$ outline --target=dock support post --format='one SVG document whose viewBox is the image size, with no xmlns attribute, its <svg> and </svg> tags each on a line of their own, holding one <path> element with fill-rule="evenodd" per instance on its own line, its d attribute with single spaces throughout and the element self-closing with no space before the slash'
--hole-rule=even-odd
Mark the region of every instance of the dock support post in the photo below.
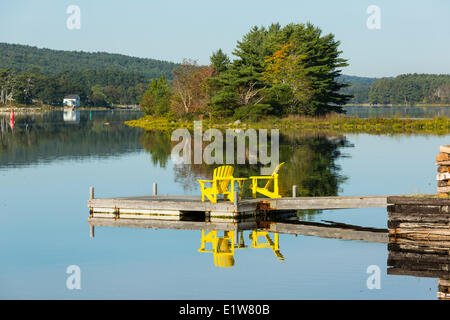
<svg viewBox="0 0 450 320">
<path fill-rule="evenodd" d="M 94 199 L 94 188 L 92 185 L 90 188 L 90 199 Z"/>
<path fill-rule="evenodd" d="M 297 197 L 297 185 L 293 185 L 292 188 L 292 197 L 295 198 Z"/>
<path fill-rule="evenodd" d="M 234 205 L 237 211 L 238 201 L 238 192 L 236 191 L 234 191 L 234 196 L 233 194 L 234 200 Z"/>
<path fill-rule="evenodd" d="M 95 227 L 93 225 L 89 225 L 90 229 L 90 238 L 94 238 L 95 236 Z"/>
<path fill-rule="evenodd" d="M 157 194 L 157 183 L 153 183 L 153 196 L 156 196 Z"/>
</svg>

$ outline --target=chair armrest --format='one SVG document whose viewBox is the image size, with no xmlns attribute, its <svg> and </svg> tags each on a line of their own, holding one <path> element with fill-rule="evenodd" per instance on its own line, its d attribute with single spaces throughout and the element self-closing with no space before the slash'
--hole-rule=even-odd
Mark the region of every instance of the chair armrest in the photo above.
<svg viewBox="0 0 450 320">
<path fill-rule="evenodd" d="M 196 181 L 201 182 L 213 182 L 213 180 L 203 180 L 199 179 Z"/>
<path fill-rule="evenodd" d="M 249 177 L 249 179 L 272 179 L 275 177 L 271 176 L 253 176 Z"/>
</svg>

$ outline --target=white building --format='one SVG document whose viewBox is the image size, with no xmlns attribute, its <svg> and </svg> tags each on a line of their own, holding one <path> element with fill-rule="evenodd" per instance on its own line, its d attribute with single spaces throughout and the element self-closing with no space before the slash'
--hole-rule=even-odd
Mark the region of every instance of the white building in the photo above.
<svg viewBox="0 0 450 320">
<path fill-rule="evenodd" d="M 63 102 L 64 107 L 79 107 L 80 105 L 80 98 L 78 95 L 72 94 L 64 97 Z"/>
<path fill-rule="evenodd" d="M 80 122 L 80 111 L 78 110 L 68 109 L 64 109 L 63 116 L 64 123 L 65 122 L 71 124 L 76 124 Z"/>
</svg>

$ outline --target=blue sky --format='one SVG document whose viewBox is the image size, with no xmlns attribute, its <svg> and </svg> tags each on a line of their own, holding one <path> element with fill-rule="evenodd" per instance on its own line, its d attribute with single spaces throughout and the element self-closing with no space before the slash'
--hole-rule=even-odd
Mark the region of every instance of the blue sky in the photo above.
<svg viewBox="0 0 450 320">
<path fill-rule="evenodd" d="M 225 1 L 203 0 L 181 1 L 177 0 L 157 1 L 131 0 L 127 1 L 105 0 L 87 1 L 78 0 L 62 1 L 50 0 L 32 1 L 16 0 L 0 3 L 0 42 L 17 43 L 62 50 L 102 51 L 179 62 L 184 58 L 196 59 L 201 64 L 208 64 L 211 52 L 221 47 L 226 53 L 231 53 L 237 42 L 254 25 L 268 25 L 273 22 L 279 22 L 283 25 L 291 22 L 300 23 L 309 21 L 318 26 L 326 33 L 332 32 L 340 42 L 344 57 L 349 59 L 350 66 L 344 69 L 345 74 L 364 76 L 393 76 L 403 73 L 450 73 L 450 0 L 398 0 L 394 1 L 374 0 L 345 0 L 341 1 L 323 0 L 308 1 L 298 0 L 231 0 Z M 65 26 L 69 15 L 65 11 L 69 5 L 79 5 L 81 12 L 81 29 L 71 31 Z M 369 16 L 365 11 L 369 5 L 378 5 L 381 11 L 381 30 L 369 30 L 365 24 Z"/>
</svg>

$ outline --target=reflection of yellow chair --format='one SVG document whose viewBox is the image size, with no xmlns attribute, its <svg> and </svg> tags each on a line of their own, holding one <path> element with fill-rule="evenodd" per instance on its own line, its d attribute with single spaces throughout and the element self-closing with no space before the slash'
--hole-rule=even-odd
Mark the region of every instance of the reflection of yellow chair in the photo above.
<svg viewBox="0 0 450 320">
<path fill-rule="evenodd" d="M 202 229 L 201 245 L 197 252 L 213 253 L 214 257 L 214 263 L 216 267 L 224 267 L 226 268 L 233 267 L 235 263 L 234 254 L 236 249 L 246 249 L 247 247 L 245 244 L 243 231 L 238 232 L 236 231 L 224 231 L 223 237 L 218 236 L 218 231 L 213 230 L 207 233 Z M 271 248 L 278 260 L 284 262 L 285 258 L 281 253 L 279 249 L 279 234 L 274 232 L 274 242 L 270 237 L 268 232 L 255 230 L 249 235 L 252 240 L 251 248 Z M 258 238 L 264 236 L 267 242 L 258 242 Z M 207 251 L 206 247 L 207 244 L 211 244 L 212 249 Z M 235 239 L 235 234 L 238 238 Z"/>
<path fill-rule="evenodd" d="M 213 180 L 198 180 L 201 186 L 202 202 L 206 201 L 205 200 L 205 196 L 213 203 L 217 203 L 217 195 L 221 194 L 225 196 L 232 202 L 234 202 L 234 183 L 238 182 L 240 190 L 242 190 L 242 186 L 244 182 L 248 178 L 234 178 L 233 176 L 234 168 L 231 166 L 225 165 L 227 166 L 221 166 L 214 169 L 213 176 Z M 205 187 L 206 182 L 213 184 L 211 187 Z"/>
<path fill-rule="evenodd" d="M 251 240 L 252 238 L 252 243 L 251 248 L 271 248 L 274 253 L 278 259 L 279 260 L 283 262 L 284 262 L 285 258 L 281 253 L 279 249 L 279 235 L 278 233 L 274 233 L 274 241 L 270 238 L 269 233 L 266 231 L 260 231 L 254 230 L 250 236 Z M 266 238 L 267 242 L 261 242 L 263 243 L 258 242 L 258 238 L 262 236 Z"/>
<path fill-rule="evenodd" d="M 233 267 L 235 262 L 234 257 L 234 231 L 224 231 L 224 237 L 217 237 L 217 231 L 211 231 L 207 234 L 205 234 L 205 230 L 202 230 L 201 247 L 197 250 L 200 252 L 206 252 L 213 253 L 214 257 L 214 262 L 215 266 L 220 267 Z M 206 243 L 212 243 L 212 250 L 205 250 Z"/>
<path fill-rule="evenodd" d="M 279 193 L 279 189 L 278 180 L 279 176 L 278 172 L 284 163 L 282 162 L 276 167 L 272 175 L 268 176 L 251 176 L 252 184 L 250 187 L 252 191 L 253 198 L 256 198 L 256 194 L 257 192 L 271 198 L 281 198 L 281 195 Z M 258 180 L 268 180 L 264 187 L 258 187 Z M 273 183 L 273 191 L 268 190 Z"/>
</svg>

